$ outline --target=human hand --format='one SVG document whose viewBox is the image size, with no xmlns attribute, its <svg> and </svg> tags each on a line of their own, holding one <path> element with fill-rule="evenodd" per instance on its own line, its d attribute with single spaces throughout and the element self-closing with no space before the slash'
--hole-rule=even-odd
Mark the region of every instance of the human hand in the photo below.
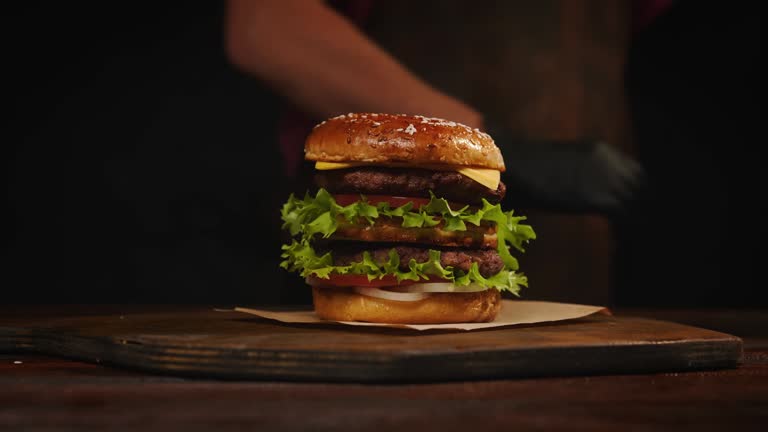
<svg viewBox="0 0 768 432">
<path fill-rule="evenodd" d="M 503 176 L 509 190 L 507 194 L 516 206 L 531 206 L 561 211 L 594 212 L 617 214 L 626 209 L 645 184 L 644 170 L 638 162 L 603 141 L 532 141 L 513 138 L 507 129 L 489 127 L 487 129 L 504 155 L 507 170 Z"/>
</svg>

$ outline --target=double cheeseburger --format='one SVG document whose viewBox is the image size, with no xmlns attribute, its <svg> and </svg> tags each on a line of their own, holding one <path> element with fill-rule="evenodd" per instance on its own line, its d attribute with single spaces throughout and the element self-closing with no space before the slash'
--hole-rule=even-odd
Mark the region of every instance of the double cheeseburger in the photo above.
<svg viewBox="0 0 768 432">
<path fill-rule="evenodd" d="M 493 321 L 500 310 L 502 290 L 516 295 L 527 282 L 510 250 L 524 251 L 523 245 L 536 237 L 533 228 L 520 222 L 526 218 L 502 210 L 499 204 L 506 191 L 499 174 L 506 169 L 500 150 L 489 135 L 455 122 L 427 117 L 368 113 L 342 115 L 323 122 L 316 126 L 305 142 L 305 159 L 315 162 L 317 192 L 298 198 L 292 195 L 282 208 L 283 228 L 291 232 L 291 243 L 283 246 L 283 268 L 300 273 L 312 288 L 315 312 L 320 318 L 330 320 L 422 324 Z"/>
</svg>

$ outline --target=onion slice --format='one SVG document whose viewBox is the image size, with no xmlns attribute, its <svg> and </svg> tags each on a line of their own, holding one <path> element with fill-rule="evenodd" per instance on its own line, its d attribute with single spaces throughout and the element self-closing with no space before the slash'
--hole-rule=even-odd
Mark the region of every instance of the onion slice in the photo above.
<svg viewBox="0 0 768 432">
<path fill-rule="evenodd" d="M 458 286 L 448 282 L 438 282 L 434 283 L 416 283 L 404 286 L 392 287 L 390 288 L 402 293 L 454 293 L 475 292 L 484 291 L 490 288 L 481 285 L 473 283 L 463 286 Z"/>
<path fill-rule="evenodd" d="M 402 301 L 409 302 L 423 300 L 431 295 L 427 293 L 409 292 L 396 292 L 384 290 L 373 287 L 353 287 L 354 291 L 358 293 L 366 296 L 396 301 Z"/>
</svg>

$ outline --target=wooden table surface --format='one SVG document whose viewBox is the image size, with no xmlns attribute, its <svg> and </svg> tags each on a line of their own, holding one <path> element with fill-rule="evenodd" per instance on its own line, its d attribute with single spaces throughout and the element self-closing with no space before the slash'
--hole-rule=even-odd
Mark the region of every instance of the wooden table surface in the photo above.
<svg viewBox="0 0 768 432">
<path fill-rule="evenodd" d="M 727 332 L 743 338 L 745 353 L 743 365 L 737 369 L 705 372 L 477 381 L 397 385 L 376 385 L 199 380 L 145 374 L 63 359 L 28 355 L 0 354 L 0 431 L 29 430 L 129 430 L 133 431 L 176 430 L 322 430 L 453 431 L 586 430 L 590 431 L 641 430 L 763 430 L 768 422 L 768 313 L 761 311 L 711 310 L 617 310 L 616 314 L 659 318 Z M 31 322 L 44 316 L 83 314 L 111 309 L 107 307 L 2 307 L 0 314 L 28 316 Z"/>
</svg>

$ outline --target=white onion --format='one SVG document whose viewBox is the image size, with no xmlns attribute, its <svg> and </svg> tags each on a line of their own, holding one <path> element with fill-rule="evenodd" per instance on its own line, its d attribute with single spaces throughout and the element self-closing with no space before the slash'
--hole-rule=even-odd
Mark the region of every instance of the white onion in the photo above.
<svg viewBox="0 0 768 432">
<path fill-rule="evenodd" d="M 360 294 L 372 297 L 396 301 L 406 301 L 406 302 L 423 300 L 431 295 L 427 293 L 396 292 L 384 290 L 373 287 L 353 287 L 354 291 Z"/>
<path fill-rule="evenodd" d="M 484 291 L 489 288 L 481 285 L 472 283 L 465 286 L 458 286 L 448 282 L 439 282 L 437 283 L 417 283 L 403 286 L 393 287 L 391 288 L 403 293 L 448 293 L 475 292 Z"/>
</svg>

